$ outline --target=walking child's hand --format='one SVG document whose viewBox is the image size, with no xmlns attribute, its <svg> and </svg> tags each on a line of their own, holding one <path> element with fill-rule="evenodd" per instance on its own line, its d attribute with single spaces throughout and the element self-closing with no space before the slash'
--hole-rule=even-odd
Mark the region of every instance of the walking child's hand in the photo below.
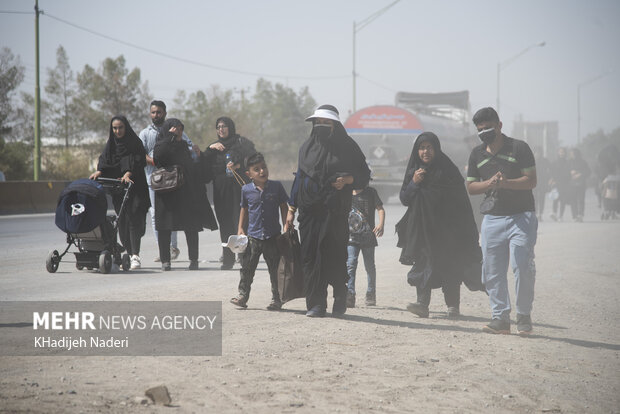
<svg viewBox="0 0 620 414">
<path fill-rule="evenodd" d="M 287 217 L 286 222 L 284 226 L 284 232 L 286 232 L 290 229 L 292 230 L 295 228 L 294 223 L 295 213 L 289 210 L 287 214 Z"/>
</svg>

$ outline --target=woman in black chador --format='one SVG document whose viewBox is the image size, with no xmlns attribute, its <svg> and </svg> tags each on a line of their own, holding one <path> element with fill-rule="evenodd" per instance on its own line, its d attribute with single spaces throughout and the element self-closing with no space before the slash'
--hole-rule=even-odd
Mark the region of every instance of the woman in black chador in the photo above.
<svg viewBox="0 0 620 414">
<path fill-rule="evenodd" d="M 229 236 L 237 234 L 240 210 L 241 186 L 249 181 L 244 171 L 244 159 L 256 152 L 254 145 L 250 140 L 237 134 L 234 122 L 229 117 L 219 117 L 216 122 L 218 140 L 207 148 L 205 153 L 212 172 L 213 180 L 213 193 L 215 213 L 219 224 L 221 239 L 224 243 L 228 241 Z M 235 260 L 235 254 L 226 246 L 223 250 L 223 259 L 222 270 L 227 270 L 233 267 Z"/>
<path fill-rule="evenodd" d="M 398 235 L 398 247 L 402 248 L 400 263 L 412 266 L 407 278 L 410 285 L 416 286 L 417 294 L 417 301 L 406 306 L 409 311 L 421 317 L 428 317 L 431 289 L 442 287 L 448 310 L 448 317 L 459 317 L 460 285 L 463 281 L 470 290 L 483 290 L 481 279 L 481 250 L 478 243 L 478 233 L 469 199 L 464 184 L 464 180 L 457 167 L 441 150 L 439 138 L 431 132 L 424 132 L 416 139 L 409 161 L 400 194 L 401 203 L 409 208 L 396 227 Z"/>
<path fill-rule="evenodd" d="M 128 199 L 123 213 L 119 218 L 119 238 L 124 248 L 130 256 L 131 264 L 131 269 L 137 269 L 141 267 L 140 255 L 141 239 L 145 233 L 146 214 L 150 206 L 150 202 L 144 170 L 146 164 L 145 151 L 142 142 L 131 127 L 127 119 L 123 116 L 116 116 L 111 119 L 108 140 L 98 162 L 97 171 L 90 176 L 91 180 L 100 177 L 119 179 L 126 183 L 133 183 L 128 195 Z M 113 204 L 118 215 L 122 202 L 123 194 L 119 192 L 113 194 Z"/>
<path fill-rule="evenodd" d="M 205 158 L 203 154 L 194 162 L 187 144 L 182 138 L 184 126 L 179 119 L 171 118 L 165 121 L 160 129 L 154 149 L 153 159 L 157 168 L 179 165 L 183 171 L 184 177 L 184 184 L 178 189 L 166 193 L 155 192 L 155 225 L 158 232 L 158 245 L 163 271 L 170 270 L 170 244 L 171 232 L 181 230 L 185 232 L 190 262 L 189 270 L 198 270 L 198 233 L 205 228 L 212 230 L 218 229 L 207 195 L 205 184 L 210 178 Z"/>
<path fill-rule="evenodd" d="M 365 188 L 371 176 L 363 154 L 359 147 L 347 133 L 340 121 L 337 109 L 330 105 L 322 105 L 305 121 L 313 121 L 313 126 L 311 135 L 302 146 L 299 153 L 298 168 L 291 192 L 287 222 L 291 229 L 296 209 L 299 209 L 299 223 L 302 263 L 307 309 L 306 315 L 310 317 L 320 317 L 325 316 L 327 305 L 327 292 L 328 284 L 332 284 L 334 299 L 332 316 L 342 316 L 346 310 L 346 299 L 348 224 L 348 215 L 351 208 L 352 189 Z"/>
</svg>

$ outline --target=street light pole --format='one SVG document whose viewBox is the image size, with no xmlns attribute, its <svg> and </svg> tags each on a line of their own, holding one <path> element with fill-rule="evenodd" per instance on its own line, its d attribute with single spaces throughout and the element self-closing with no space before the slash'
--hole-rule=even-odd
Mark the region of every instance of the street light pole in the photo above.
<svg viewBox="0 0 620 414">
<path fill-rule="evenodd" d="M 357 75 L 356 70 L 356 33 L 358 32 L 380 16 L 393 6 L 401 0 L 396 0 L 387 6 L 377 11 L 369 16 L 358 24 L 357 22 L 353 21 L 353 51 L 352 55 L 353 57 L 352 84 L 353 103 L 352 107 L 354 113 L 356 110 L 356 79 Z"/>
<path fill-rule="evenodd" d="M 496 109 L 499 114 L 500 110 L 500 74 L 501 70 L 506 68 L 510 64 L 527 52 L 532 49 L 536 47 L 544 47 L 547 42 L 543 41 L 529 46 L 517 54 L 503 62 L 498 62 L 497 67 L 497 86 L 496 91 L 497 89 L 496 102 Z"/>
<path fill-rule="evenodd" d="M 577 121 L 578 125 L 577 126 L 577 145 L 581 144 L 581 106 L 580 104 L 581 88 L 611 74 L 613 71 L 609 70 L 598 75 L 586 81 L 579 84 L 577 90 L 577 113 L 578 111 Z"/>
</svg>

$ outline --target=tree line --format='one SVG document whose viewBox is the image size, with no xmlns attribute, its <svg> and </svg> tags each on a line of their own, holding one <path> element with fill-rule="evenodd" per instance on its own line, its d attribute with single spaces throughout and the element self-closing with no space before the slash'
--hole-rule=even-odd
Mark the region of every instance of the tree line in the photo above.
<svg viewBox="0 0 620 414">
<path fill-rule="evenodd" d="M 57 48 L 55 67 L 46 69 L 42 85 L 45 93 L 41 103 L 41 137 L 55 137 L 61 144 L 43 147 L 41 179 L 71 180 L 87 176 L 107 140 L 111 116 L 118 114 L 125 115 L 137 133 L 151 121 L 148 114 L 150 100 L 159 98 L 149 90 L 148 82 L 143 80 L 139 68 L 128 69 L 124 56 L 105 58 L 97 68 L 86 65 L 80 72 L 74 72 L 64 47 Z M 179 90 L 172 102 L 166 102 L 169 115 L 183 120 L 187 135 L 202 149 L 215 140 L 215 120 L 221 116 L 228 116 L 236 122 L 237 132 L 253 140 L 258 150 L 264 153 L 275 176 L 289 174 L 296 168 L 297 151 L 309 132 L 304 120 L 317 106 L 307 87 L 297 91 L 278 83 L 274 84 L 259 78 L 251 95 L 213 85 L 201 90 L 189 93 Z M 17 90 L 24 79 L 24 65 L 7 47 L 0 50 L 0 168 L 9 180 L 30 180 L 33 176 L 32 166 L 34 139 L 34 96 Z"/>
</svg>

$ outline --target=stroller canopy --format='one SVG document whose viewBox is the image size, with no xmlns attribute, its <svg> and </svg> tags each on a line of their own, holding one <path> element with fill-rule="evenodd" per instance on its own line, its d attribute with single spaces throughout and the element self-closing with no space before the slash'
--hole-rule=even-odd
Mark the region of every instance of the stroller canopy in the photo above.
<svg viewBox="0 0 620 414">
<path fill-rule="evenodd" d="M 79 179 L 69 184 L 60 194 L 55 215 L 55 223 L 59 229 L 67 233 L 83 233 L 91 231 L 101 224 L 106 221 L 107 205 L 107 200 L 105 191 L 100 183 L 89 179 Z"/>
</svg>

